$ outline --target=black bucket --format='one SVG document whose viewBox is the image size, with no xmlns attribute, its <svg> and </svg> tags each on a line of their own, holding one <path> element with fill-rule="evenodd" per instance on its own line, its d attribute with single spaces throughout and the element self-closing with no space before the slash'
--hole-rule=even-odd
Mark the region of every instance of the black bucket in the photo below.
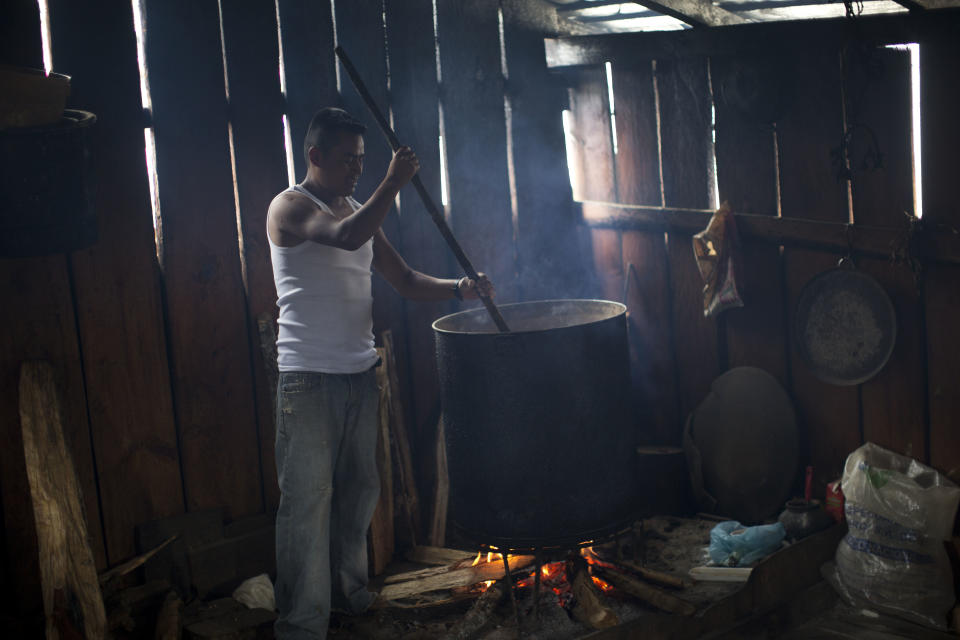
<svg viewBox="0 0 960 640">
<path fill-rule="evenodd" d="M 71 251 L 90 246 L 97 241 L 97 221 L 93 204 L 93 173 L 90 149 L 91 126 L 97 121 L 95 115 L 86 111 L 66 110 L 59 123 L 26 128 L 10 128 L 0 131 L 0 256 L 18 257 L 47 255 Z"/>
<path fill-rule="evenodd" d="M 598 300 L 554 300 L 503 305 L 499 307 L 512 332 L 499 334 L 483 307 L 443 317 L 434 322 L 450 484 L 450 515 L 452 524 L 476 543 L 510 550 L 572 546 L 610 534 L 630 522 L 635 511 L 637 433 L 631 410 L 626 318 L 624 304 Z"/>
</svg>

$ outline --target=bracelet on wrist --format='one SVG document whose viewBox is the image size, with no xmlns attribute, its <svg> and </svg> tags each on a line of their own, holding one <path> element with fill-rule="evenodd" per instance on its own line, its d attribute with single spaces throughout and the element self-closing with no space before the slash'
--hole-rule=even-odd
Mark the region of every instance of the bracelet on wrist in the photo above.
<svg viewBox="0 0 960 640">
<path fill-rule="evenodd" d="M 453 286 L 453 291 L 454 295 L 458 300 L 463 301 L 463 296 L 460 287 L 463 278 L 457 280 Z"/>
</svg>

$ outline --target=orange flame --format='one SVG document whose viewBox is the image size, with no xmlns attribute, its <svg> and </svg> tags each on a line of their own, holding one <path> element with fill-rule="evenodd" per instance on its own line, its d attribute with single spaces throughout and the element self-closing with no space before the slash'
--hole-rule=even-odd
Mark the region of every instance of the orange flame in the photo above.
<svg viewBox="0 0 960 640">
<path fill-rule="evenodd" d="M 606 593 L 614 590 L 614 587 L 600 578 L 596 576 L 591 576 L 593 582 L 602 592 Z"/>
</svg>

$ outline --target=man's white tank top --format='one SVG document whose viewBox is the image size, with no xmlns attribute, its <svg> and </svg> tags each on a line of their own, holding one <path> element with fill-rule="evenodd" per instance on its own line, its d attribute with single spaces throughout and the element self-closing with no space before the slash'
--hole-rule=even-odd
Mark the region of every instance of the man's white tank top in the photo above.
<svg viewBox="0 0 960 640">
<path fill-rule="evenodd" d="M 377 361 L 372 328 L 372 294 L 371 269 L 373 254 L 372 238 L 357 250 L 350 251 L 306 240 L 295 247 L 281 247 L 269 241 L 279 309 L 277 349 L 279 371 L 308 371 L 344 374 L 359 373 L 372 367 Z M 333 215 L 328 206 L 305 189 L 297 185 L 286 190 L 304 194 L 325 211 Z M 356 200 L 347 198 L 354 211 L 360 206 Z"/>
</svg>

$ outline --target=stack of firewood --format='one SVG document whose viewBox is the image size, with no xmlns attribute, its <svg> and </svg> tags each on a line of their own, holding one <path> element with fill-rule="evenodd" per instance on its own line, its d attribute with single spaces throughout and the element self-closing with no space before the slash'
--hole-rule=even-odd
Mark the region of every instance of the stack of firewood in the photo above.
<svg viewBox="0 0 960 640">
<path fill-rule="evenodd" d="M 510 584 L 519 589 L 528 589 L 536 583 L 533 572 L 542 569 L 544 574 L 555 575 L 559 566 L 560 578 L 552 577 L 547 588 L 566 595 L 557 600 L 574 618 L 596 630 L 616 625 L 620 622 L 608 602 L 607 597 L 633 598 L 662 611 L 688 616 L 697 612 L 694 605 L 672 593 L 687 588 L 688 581 L 669 574 L 652 570 L 626 559 L 605 559 L 589 550 L 569 552 L 565 560 L 534 568 L 535 556 L 525 555 L 507 556 L 512 578 Z M 407 559 L 434 566 L 387 577 L 376 607 L 397 607 L 407 609 L 426 609 L 466 599 L 476 599 L 469 611 L 450 632 L 450 638 L 468 638 L 489 622 L 493 613 L 509 594 L 502 557 L 498 554 L 474 554 L 464 551 L 432 547 L 415 547 Z"/>
</svg>

